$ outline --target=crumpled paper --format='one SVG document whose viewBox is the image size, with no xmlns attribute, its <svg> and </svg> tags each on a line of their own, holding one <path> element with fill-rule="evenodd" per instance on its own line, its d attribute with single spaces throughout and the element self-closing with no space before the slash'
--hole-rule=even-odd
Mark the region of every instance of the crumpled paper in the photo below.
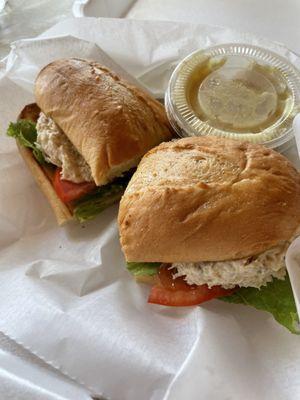
<svg viewBox="0 0 300 400">
<path fill-rule="evenodd" d="M 290 279 L 294 295 L 298 315 L 300 321 L 300 237 L 297 237 L 290 245 L 286 255 L 286 264 Z M 297 151 L 300 157 L 300 112 L 295 118 L 293 122 L 294 133 L 296 145 L 294 147 Z"/>
<path fill-rule="evenodd" d="M 4 399 L 25 400 L 92 400 L 87 390 L 81 387 L 68 379 L 63 377 L 54 370 L 44 369 L 40 366 L 21 359 L 11 353 L 0 350 L 0 398 Z"/>
<path fill-rule="evenodd" d="M 213 301 L 202 307 L 173 309 L 146 304 L 148 288 L 137 284 L 127 272 L 119 244 L 116 219 L 118 206 L 111 207 L 93 221 L 82 225 L 72 223 L 62 228 L 58 228 L 51 210 L 18 154 L 14 143 L 10 138 L 0 137 L 0 144 L 0 284 L 0 330 L 34 353 L 90 389 L 92 393 L 113 399 L 197 399 L 201 398 L 224 399 L 294 399 L 300 396 L 299 366 L 300 349 L 298 337 L 292 335 L 279 325 L 266 313 L 242 306 Z M 286 56 L 298 66 L 300 61 L 295 55 L 279 45 L 221 28 L 175 23 L 83 18 L 61 22 L 37 40 L 26 40 L 15 43 L 0 84 L 1 101 L 0 121 L 3 132 L 9 120 L 14 120 L 23 105 L 33 100 L 32 91 L 34 78 L 41 67 L 56 58 L 73 56 L 92 58 L 105 63 L 111 62 L 97 46 L 86 41 L 94 42 L 123 67 L 110 64 L 121 75 L 126 74 L 122 68 L 140 80 L 159 97 L 163 95 L 170 73 L 179 60 L 192 50 L 221 42 L 242 41 L 266 46 Z M 296 164 L 299 160 L 294 147 L 287 154 Z M 76 36 L 84 41 L 71 37 L 56 38 L 59 34 Z"/>
<path fill-rule="evenodd" d="M 286 256 L 286 263 L 289 275 L 291 282 L 296 304 L 298 316 L 300 316 L 300 250 L 299 252 L 300 246 L 300 236 L 293 241 L 288 250 Z"/>
</svg>

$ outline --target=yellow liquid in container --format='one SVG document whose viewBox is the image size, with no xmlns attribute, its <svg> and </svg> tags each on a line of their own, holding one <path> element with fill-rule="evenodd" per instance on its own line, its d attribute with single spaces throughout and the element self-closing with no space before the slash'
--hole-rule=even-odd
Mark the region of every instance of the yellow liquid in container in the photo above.
<svg viewBox="0 0 300 400">
<path fill-rule="evenodd" d="M 292 137 L 292 120 L 300 108 L 300 75 L 298 70 L 280 56 L 254 46 L 240 45 L 227 45 L 196 52 L 189 56 L 179 64 L 171 78 L 166 96 L 166 106 L 169 118 L 173 126 L 181 136 L 215 135 L 260 143 L 273 147 L 278 147 L 290 141 Z"/>
</svg>

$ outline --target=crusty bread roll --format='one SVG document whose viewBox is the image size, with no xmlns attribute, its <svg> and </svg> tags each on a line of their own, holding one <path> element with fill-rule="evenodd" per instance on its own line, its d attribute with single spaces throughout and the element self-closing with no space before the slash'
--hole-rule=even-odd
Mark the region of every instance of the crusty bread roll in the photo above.
<svg viewBox="0 0 300 400">
<path fill-rule="evenodd" d="M 35 158 L 31 150 L 21 145 L 17 142 L 18 149 L 22 157 L 26 163 L 30 170 L 36 182 L 48 200 L 55 214 L 58 224 L 62 225 L 74 218 L 73 217 L 72 213 L 69 209 L 60 199 L 57 195 L 53 187 L 52 183 L 51 176 L 53 172 L 49 167 L 40 165 Z M 40 111 L 39 107 L 35 104 L 30 104 L 25 106 L 19 115 L 18 119 L 26 119 L 35 122 L 37 121 Z"/>
<path fill-rule="evenodd" d="M 250 256 L 263 252 L 283 241 L 291 239 L 300 226 L 300 175 L 286 158 L 276 152 L 262 146 L 214 137 L 193 137 L 162 144 L 152 150 L 145 155 L 130 182 L 121 201 L 119 213 L 120 239 L 127 261 L 144 262 L 189 262 L 231 260 Z"/>
<path fill-rule="evenodd" d="M 172 136 L 172 131 L 166 116 L 164 107 L 147 93 L 121 79 L 107 69 L 95 62 L 74 58 L 57 60 L 49 64 L 41 70 L 36 80 L 35 89 L 36 102 L 43 112 L 54 120 L 67 136 L 91 168 L 92 175 L 97 185 L 104 185 L 124 172 L 137 165 L 141 157 L 151 148 L 165 140 L 169 140 Z"/>
</svg>

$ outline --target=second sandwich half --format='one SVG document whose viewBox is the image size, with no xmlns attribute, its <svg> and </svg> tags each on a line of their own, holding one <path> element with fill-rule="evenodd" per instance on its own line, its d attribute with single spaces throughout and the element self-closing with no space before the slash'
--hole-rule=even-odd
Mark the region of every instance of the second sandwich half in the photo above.
<svg viewBox="0 0 300 400">
<path fill-rule="evenodd" d="M 272 313 L 276 320 L 294 333 L 299 333 L 297 326 L 298 321 L 294 299 L 285 266 L 285 255 L 290 243 L 300 233 L 300 174 L 286 158 L 274 151 L 262 146 L 229 139 L 208 136 L 186 138 L 164 143 L 151 150 L 144 156 L 130 182 L 120 203 L 119 216 L 120 238 L 128 269 L 139 280 L 153 285 L 148 299 L 149 303 L 171 306 L 192 306 L 216 298 L 229 302 L 246 304 Z"/>
<path fill-rule="evenodd" d="M 54 211 L 59 224 L 63 224 L 74 217 L 81 222 L 92 218 L 110 205 L 119 200 L 131 176 L 141 157 L 150 149 L 163 141 L 171 139 L 172 131 L 166 116 L 164 107 L 147 93 L 123 80 L 106 68 L 96 62 L 74 58 L 57 60 L 47 65 L 40 71 L 35 83 L 35 95 L 36 103 L 28 105 L 23 109 L 16 123 L 11 123 L 7 133 L 16 139 L 21 154 L 51 205 Z"/>
</svg>

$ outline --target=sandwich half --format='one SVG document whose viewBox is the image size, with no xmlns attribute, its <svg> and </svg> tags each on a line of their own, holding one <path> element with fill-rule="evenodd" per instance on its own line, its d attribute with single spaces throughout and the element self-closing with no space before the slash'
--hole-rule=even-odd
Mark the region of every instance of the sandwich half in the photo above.
<svg viewBox="0 0 300 400">
<path fill-rule="evenodd" d="M 40 71 L 35 83 L 35 95 L 36 103 L 25 106 L 16 123 L 10 123 L 7 134 L 15 138 L 20 152 L 40 187 L 46 196 L 55 213 L 58 223 L 62 224 L 75 217 L 81 222 L 92 218 L 111 204 L 119 200 L 133 171 L 141 158 L 147 151 L 161 142 L 171 139 L 173 133 L 166 116 L 164 107 L 147 93 L 121 79 L 111 71 L 96 62 L 74 58 L 57 60 L 47 65 Z"/>
<path fill-rule="evenodd" d="M 138 280 L 153 284 L 148 302 L 171 306 L 187 306 L 199 304 L 210 299 L 221 297 L 228 301 L 245 303 L 272 312 L 277 320 L 294 332 L 297 315 L 290 284 L 286 275 L 285 254 L 290 242 L 298 235 L 300 223 L 300 175 L 288 160 L 277 152 L 262 146 L 216 137 L 193 137 L 161 144 L 147 153 L 132 177 L 121 201 L 119 212 L 120 239 L 129 269 Z"/>
</svg>

